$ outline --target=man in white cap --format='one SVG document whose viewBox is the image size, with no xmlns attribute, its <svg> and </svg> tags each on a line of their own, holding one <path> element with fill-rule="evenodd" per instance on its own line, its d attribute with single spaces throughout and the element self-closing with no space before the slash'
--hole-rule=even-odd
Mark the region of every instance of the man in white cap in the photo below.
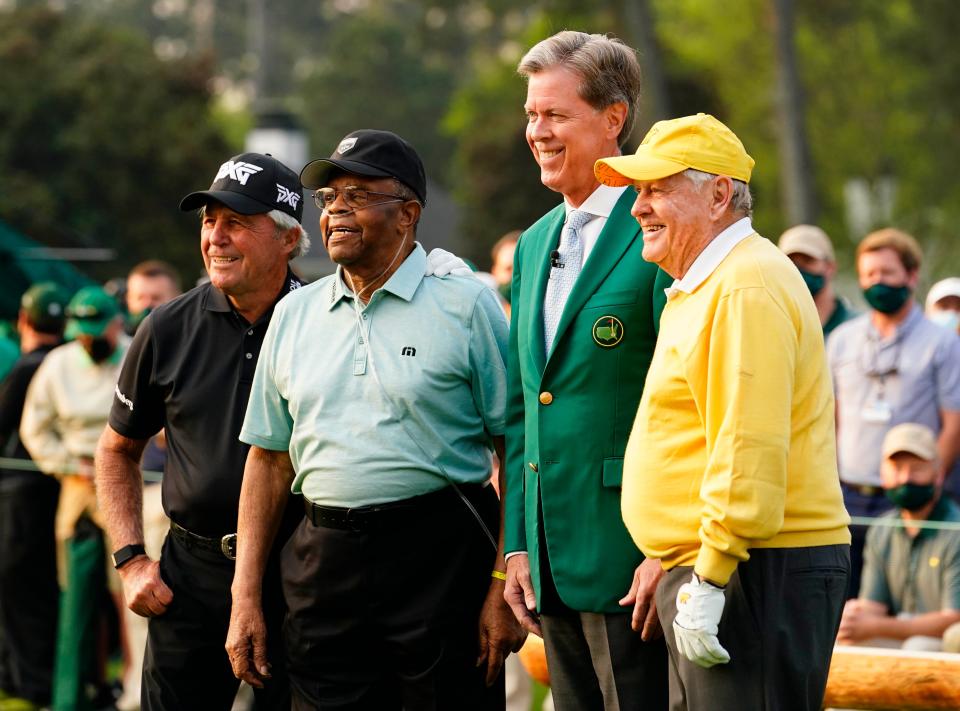
<svg viewBox="0 0 960 711">
<path fill-rule="evenodd" d="M 936 438 L 932 430 L 922 424 L 904 423 L 890 429 L 883 442 L 881 477 L 885 495 L 897 508 L 883 515 L 883 519 L 899 519 L 902 525 L 882 525 L 871 528 L 867 534 L 859 598 L 847 601 L 837 642 L 901 647 L 914 650 L 941 651 L 943 632 L 953 623 L 960 622 L 960 539 L 956 531 L 922 526 L 927 522 L 960 522 L 960 507 L 942 494 L 943 470 L 937 465 L 938 455 Z"/>
<path fill-rule="evenodd" d="M 960 277 L 949 277 L 935 283 L 928 292 L 925 304 L 925 314 L 928 319 L 955 332 L 960 333 Z"/>
<path fill-rule="evenodd" d="M 631 212 L 643 228 L 643 257 L 674 277 L 623 465 L 622 519 L 645 556 L 660 560 L 666 572 L 657 589 L 656 604 L 669 651 L 672 710 L 821 709 L 831 655 L 846 589 L 850 538 L 836 468 L 833 399 L 817 313 L 797 270 L 781 252 L 754 231 L 750 218 L 752 203 L 748 185 L 754 162 L 732 131 L 712 116 L 701 114 L 655 123 L 634 155 L 601 159 L 594 168 L 601 183 L 633 186 L 637 196 Z"/>
<path fill-rule="evenodd" d="M 778 246 L 796 265 L 813 297 L 815 302 L 825 338 L 840 324 L 856 315 L 843 300 L 834 293 L 833 282 L 837 269 L 833 247 L 830 239 L 826 232 L 817 226 L 802 224 L 790 228 L 781 235 Z"/>
</svg>

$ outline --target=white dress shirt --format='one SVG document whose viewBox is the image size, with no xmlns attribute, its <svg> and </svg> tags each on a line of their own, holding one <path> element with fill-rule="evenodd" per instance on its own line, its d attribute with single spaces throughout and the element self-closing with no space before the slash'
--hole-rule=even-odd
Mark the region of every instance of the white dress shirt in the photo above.
<svg viewBox="0 0 960 711">
<path fill-rule="evenodd" d="M 571 211 L 575 209 L 589 213 L 594 216 L 580 231 L 580 236 L 583 242 L 583 266 L 592 251 L 609 216 L 618 201 L 628 186 L 620 187 L 612 187 L 601 185 L 576 209 L 564 200 L 565 215 L 568 217 Z"/>
</svg>

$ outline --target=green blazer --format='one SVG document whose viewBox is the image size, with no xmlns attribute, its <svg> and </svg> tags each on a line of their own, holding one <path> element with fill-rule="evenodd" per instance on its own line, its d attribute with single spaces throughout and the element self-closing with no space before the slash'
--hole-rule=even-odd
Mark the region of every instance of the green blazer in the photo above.
<svg viewBox="0 0 960 711">
<path fill-rule="evenodd" d="M 558 246 L 565 215 L 563 204 L 552 210 L 522 234 L 515 254 L 508 377 L 508 402 L 506 436 L 506 552 L 527 550 L 535 589 L 540 600 L 540 539 L 545 539 L 554 583 L 562 601 L 576 611 L 623 612 L 617 601 L 629 590 L 634 570 L 643 558 L 623 524 L 620 507 L 623 456 L 655 345 L 657 321 L 665 299 L 654 305 L 654 289 L 658 268 L 642 259 L 642 231 L 630 212 L 635 195 L 628 189 L 616 204 L 568 298 L 549 359 L 544 351 L 543 304 L 550 267 L 550 253 Z"/>
</svg>

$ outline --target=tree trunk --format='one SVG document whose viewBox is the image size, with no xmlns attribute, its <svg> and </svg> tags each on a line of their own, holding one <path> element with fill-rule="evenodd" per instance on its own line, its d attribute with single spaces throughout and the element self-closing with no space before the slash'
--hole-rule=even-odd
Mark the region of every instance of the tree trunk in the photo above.
<svg viewBox="0 0 960 711">
<path fill-rule="evenodd" d="M 642 94 L 637 118 L 629 142 L 634 146 L 638 145 L 654 122 L 671 117 L 666 77 L 663 65 L 662 53 L 656 33 L 654 14 L 649 0 L 621 0 L 619 11 L 626 30 L 623 39 L 637 49 L 642 72 Z"/>
<path fill-rule="evenodd" d="M 794 0 L 772 0 L 773 19 L 775 28 L 775 49 L 777 57 L 777 107 L 781 163 L 781 176 L 783 209 L 790 225 L 802 223 L 816 223 L 816 209 L 811 161 L 804 124 L 804 107 L 803 92 L 798 71 L 794 38 Z"/>
</svg>

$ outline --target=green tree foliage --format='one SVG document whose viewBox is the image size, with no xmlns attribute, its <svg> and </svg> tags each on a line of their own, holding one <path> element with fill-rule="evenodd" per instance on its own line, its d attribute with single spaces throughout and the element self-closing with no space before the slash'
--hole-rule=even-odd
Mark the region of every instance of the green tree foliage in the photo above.
<svg viewBox="0 0 960 711">
<path fill-rule="evenodd" d="M 301 120 L 308 130 L 312 154 L 316 156 L 329 156 L 343 135 L 360 128 L 374 128 L 394 131 L 412 143 L 419 151 L 430 179 L 445 182 L 453 142 L 438 131 L 455 82 L 455 65 L 424 40 L 425 36 L 414 29 L 422 19 L 417 12 L 403 13 L 402 18 L 376 8 L 367 12 L 341 16 L 330 32 L 322 52 L 312 59 L 297 92 L 302 109 Z"/>
<path fill-rule="evenodd" d="M 559 7 L 549 13 L 535 7 L 522 16 L 502 18 L 492 46 L 488 37 L 483 48 L 474 53 L 444 121 L 444 131 L 456 140 L 451 183 L 463 210 L 462 231 L 473 249 L 467 255 L 483 266 L 489 262 L 489 248 L 503 233 L 527 227 L 562 200 L 561 196 L 541 185 L 538 167 L 525 138 L 526 121 L 523 108 L 526 97 L 526 82 L 515 70 L 525 50 L 547 36 L 569 27 L 598 31 L 613 15 Z"/>
<path fill-rule="evenodd" d="M 526 93 L 525 84 L 515 71 L 516 63 L 511 61 L 490 66 L 470 85 L 459 92 L 445 121 L 445 131 L 457 138 L 454 174 L 455 194 L 463 208 L 461 229 L 473 249 L 468 256 L 482 266 L 489 262 L 489 247 L 504 233 L 529 226 L 546 211 L 561 202 L 559 195 L 548 190 L 539 181 L 539 170 L 526 142 L 523 108 Z"/>
<path fill-rule="evenodd" d="M 804 110 L 821 224 L 832 236 L 845 267 L 863 233 L 848 220 L 845 193 L 849 181 L 861 179 L 874 188 L 886 180 L 897 186 L 891 204 L 877 194 L 872 228 L 891 223 L 912 231 L 925 246 L 930 278 L 960 271 L 960 253 L 952 246 L 960 214 L 960 185 L 949 177 L 960 153 L 956 115 L 960 114 L 960 61 L 953 45 L 960 20 L 960 5 L 950 0 L 932 0 L 919 4 L 906 0 L 855 0 L 839 3 L 823 0 L 797 2 L 796 45 L 805 101 Z M 778 130 L 775 107 L 775 58 L 771 0 L 749 0 L 720 7 L 705 0 L 656 0 L 658 32 L 667 54 L 669 75 L 699 76 L 701 86 L 708 86 L 715 100 L 709 108 L 682 107 L 676 114 L 710 110 L 736 130 L 757 162 L 751 186 L 757 199 L 755 222 L 762 233 L 774 238 L 789 225 L 780 202 Z"/>
<path fill-rule="evenodd" d="M 526 226 L 560 198 L 539 184 L 538 170 L 523 138 L 524 81 L 514 73 L 517 61 L 532 44 L 564 28 L 610 33 L 635 46 L 646 64 L 658 66 L 670 114 L 712 113 L 735 129 L 757 162 L 752 182 L 758 230 L 774 238 L 789 225 L 782 206 L 781 147 L 783 118 L 776 115 L 775 0 L 747 0 L 719 5 L 711 0 L 643 0 L 640 13 L 635 0 L 529 0 L 324 0 L 316 3 L 270 0 L 266 7 L 266 60 L 255 55 L 250 10 L 266 0 L 228 3 L 211 0 L 67 0 L 71 33 L 66 35 L 62 16 L 48 13 L 49 22 L 23 21 L 24 12 L 0 14 L 0 157 L 6 190 L 0 191 L 0 215 L 46 242 L 63 237 L 113 244 L 120 228 L 104 215 L 106 205 L 143 208 L 144 185 L 153 199 L 166 189 L 165 208 L 187 187 L 204 182 L 217 160 L 200 147 L 223 132 L 236 151 L 250 117 L 224 101 L 211 117 L 204 93 L 211 71 L 227 97 L 243 96 L 265 62 L 261 97 L 295 108 L 310 133 L 312 154 L 326 155 L 344 133 L 359 127 L 391 128 L 411 140 L 424 157 L 430 177 L 453 192 L 462 208 L 461 230 L 471 246 L 465 254 L 485 265 L 488 246 L 506 230 Z M 866 228 L 848 220 L 845 191 L 852 180 L 897 185 L 893 197 L 877 196 L 873 224 L 894 223 L 914 232 L 926 247 L 932 276 L 960 269 L 960 251 L 952 248 L 952 236 L 960 219 L 960 183 L 950 179 L 960 147 L 956 116 L 960 114 L 960 61 L 954 47 L 960 4 L 952 0 L 797 0 L 794 43 L 819 221 L 847 258 Z M 128 245 L 175 217 L 167 215 L 122 228 Z M 214 55 L 215 67 L 196 60 L 156 61 L 147 42 L 163 57 Z M 643 111 L 630 147 L 644 134 L 657 111 Z M 151 179 L 159 164 L 187 180 Z M 150 39 L 108 29 L 118 23 Z M 20 5 L 45 6 L 47 0 L 21 0 Z M 95 18 L 95 29 L 81 19 Z"/>
<path fill-rule="evenodd" d="M 27 235 L 56 246 L 104 246 L 116 248 L 119 261 L 100 277 L 112 276 L 143 258 L 163 258 L 175 263 L 189 280 L 199 268 L 196 219 L 178 212 L 178 201 L 188 190 L 205 187 L 229 150 L 210 120 L 208 84 L 211 74 L 210 62 L 197 60 L 159 61 L 142 35 L 91 23 L 75 12 L 63 13 L 41 8 L 0 13 L 0 85 L 4 90 L 0 108 L 0 164 L 4 169 L 0 194 L 0 218 Z"/>
<path fill-rule="evenodd" d="M 920 4 L 904 0 L 859 0 L 839 6 L 823 0 L 804 8 L 804 22 L 798 36 L 807 73 L 808 101 L 807 114 L 819 185 L 838 235 L 846 235 L 846 250 L 863 235 L 849 232 L 843 222 L 843 185 L 851 178 L 862 177 L 874 184 L 886 176 L 897 184 L 890 221 L 913 232 L 924 244 L 930 278 L 960 271 L 960 252 L 955 248 L 957 227 L 960 222 L 960 185 L 952 176 L 960 156 L 960 58 L 955 50 L 956 30 L 960 25 L 960 5 L 946 0 L 931 0 Z"/>
</svg>

